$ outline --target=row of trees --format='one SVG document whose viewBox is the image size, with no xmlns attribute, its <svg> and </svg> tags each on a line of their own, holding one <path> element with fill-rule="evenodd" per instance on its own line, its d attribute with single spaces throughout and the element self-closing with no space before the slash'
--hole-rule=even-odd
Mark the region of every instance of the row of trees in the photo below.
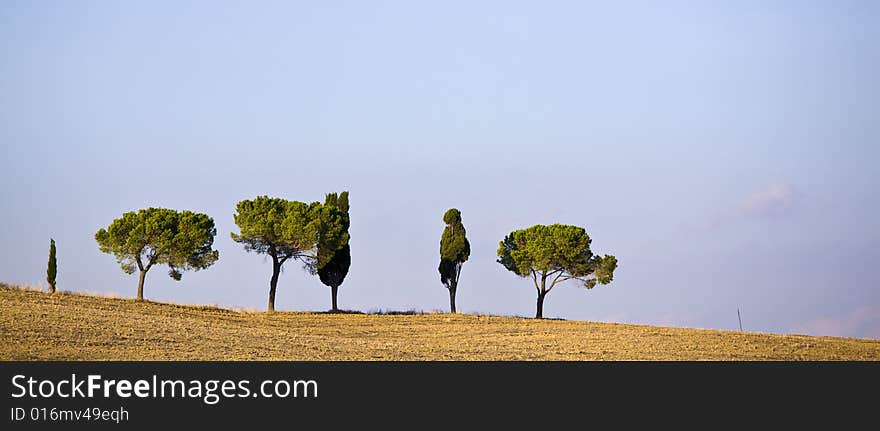
<svg viewBox="0 0 880 431">
<path fill-rule="evenodd" d="M 268 255 L 272 261 L 272 275 L 270 280 L 268 311 L 274 311 L 275 296 L 279 275 L 284 264 L 290 260 L 299 260 L 311 274 L 318 275 L 322 282 L 331 288 L 333 311 L 337 310 L 337 291 L 347 274 L 350 265 L 348 192 L 326 194 L 324 204 L 317 202 L 307 203 L 263 196 L 239 202 L 233 217 L 241 232 L 230 234 L 233 240 L 243 245 L 246 251 Z M 213 219 L 205 214 L 161 208 L 148 208 L 133 212 L 128 212 L 97 232 L 95 238 L 102 252 L 113 254 L 125 272 L 131 274 L 137 269 L 139 273 L 137 299 L 142 301 L 145 277 L 154 265 L 168 265 L 171 278 L 180 281 L 183 271 L 207 269 L 219 259 L 219 251 L 212 249 L 216 231 Z"/>
<path fill-rule="evenodd" d="M 238 202 L 234 219 L 240 232 L 230 234 L 233 240 L 243 245 L 246 251 L 270 256 L 272 263 L 272 273 L 269 284 L 268 311 L 274 311 L 277 285 L 283 265 L 290 260 L 299 261 L 308 272 L 319 277 L 322 283 L 331 288 L 332 310 L 338 312 L 337 299 L 338 289 L 348 273 L 351 262 L 349 201 L 348 192 L 326 194 L 324 203 L 316 202 L 307 203 L 264 196 Z M 168 265 L 171 278 L 180 281 L 183 271 L 207 269 L 219 259 L 219 252 L 213 249 L 213 242 L 217 232 L 212 218 L 204 214 L 160 208 L 148 208 L 133 212 L 128 212 L 97 232 L 95 238 L 102 252 L 113 254 L 124 271 L 130 274 L 139 271 L 137 300 L 142 300 L 145 279 L 148 272 L 154 265 Z M 616 257 L 594 255 L 590 249 L 591 240 L 582 227 L 555 224 L 550 226 L 539 225 L 511 232 L 499 245 L 497 262 L 520 277 L 531 277 L 538 292 L 536 318 L 542 318 L 544 297 L 557 285 L 568 280 L 577 280 L 587 288 L 610 283 L 617 265 Z M 440 263 L 438 269 L 442 284 L 449 290 L 451 312 L 456 312 L 455 298 L 462 267 L 470 255 L 470 246 L 459 209 L 451 208 L 443 215 L 445 226 L 440 243 Z M 52 240 L 48 275 L 53 292 L 55 284 L 55 248 Z"/>
<path fill-rule="evenodd" d="M 594 255 L 590 248 L 592 240 L 582 227 L 558 224 L 548 225 L 536 225 L 529 228 L 511 232 L 500 243 L 497 252 L 497 262 L 520 277 L 531 278 L 537 291 L 536 318 L 543 318 L 544 297 L 557 285 L 569 280 L 576 280 L 589 290 L 599 284 L 609 284 L 618 265 L 614 255 Z M 449 291 L 451 312 L 456 312 L 455 297 L 462 266 L 468 260 L 470 249 L 460 211 L 454 208 L 445 213 L 443 219 L 446 224 L 441 240 L 440 251 L 441 257 L 439 269 L 441 281 Z"/>
</svg>

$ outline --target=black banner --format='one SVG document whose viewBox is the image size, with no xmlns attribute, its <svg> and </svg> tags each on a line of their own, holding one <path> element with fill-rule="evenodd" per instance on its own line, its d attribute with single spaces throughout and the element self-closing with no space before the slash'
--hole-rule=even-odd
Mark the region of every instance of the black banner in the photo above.
<svg viewBox="0 0 880 431">
<path fill-rule="evenodd" d="M 841 413 L 840 421 L 870 419 L 877 404 L 878 363 L 589 362 L 1 362 L 7 429 L 60 427 L 68 428 L 168 426 L 237 427 L 271 423 L 295 426 L 303 424 L 347 425 L 386 428 L 422 426 L 427 423 L 468 428 L 474 419 L 498 426 L 579 422 L 587 424 L 600 418 L 611 419 L 620 425 L 644 421 L 680 420 L 710 414 L 732 422 L 763 415 L 782 420 L 813 423 L 818 416 Z"/>
</svg>

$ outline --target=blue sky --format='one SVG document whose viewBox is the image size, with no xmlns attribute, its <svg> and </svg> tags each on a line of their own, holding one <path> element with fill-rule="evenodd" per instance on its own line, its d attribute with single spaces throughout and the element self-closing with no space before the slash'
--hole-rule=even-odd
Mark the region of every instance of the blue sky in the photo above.
<svg viewBox="0 0 880 431">
<path fill-rule="evenodd" d="M 880 142 L 880 3 L 867 1 L 568 2 L 94 2 L 6 1 L 0 4 L 0 137 L 3 158 L 0 281 L 43 285 L 49 237 L 58 242 L 60 289 L 135 295 L 137 279 L 122 272 L 111 256 L 100 253 L 92 235 L 124 212 L 153 205 L 204 212 L 216 219 L 220 262 L 174 283 L 162 269 L 150 272 L 144 294 L 150 299 L 264 309 L 272 265 L 230 240 L 235 202 L 264 194 L 305 201 L 320 200 L 327 191 L 351 191 L 353 267 L 338 296 L 341 308 L 443 310 L 449 303 L 436 271 L 444 210 L 459 207 L 473 248 L 459 285 L 458 307 L 466 312 L 532 316 L 535 308 L 535 288 L 494 262 L 498 242 L 513 229 L 557 222 L 584 226 L 593 238 L 594 252 L 615 254 L 621 263 L 612 284 L 587 291 L 573 284 L 559 286 L 546 298 L 545 317 L 727 329 L 737 329 L 736 308 L 741 310 L 745 330 L 880 338 L 880 277 L 873 267 L 880 257 L 878 146 Z M 284 311 L 329 309 L 329 290 L 294 264 L 287 265 L 279 283 L 276 307 Z"/>
</svg>

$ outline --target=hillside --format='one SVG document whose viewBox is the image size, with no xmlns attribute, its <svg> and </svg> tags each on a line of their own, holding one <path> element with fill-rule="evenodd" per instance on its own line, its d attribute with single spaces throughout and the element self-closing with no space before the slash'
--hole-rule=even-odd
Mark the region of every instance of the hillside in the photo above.
<svg viewBox="0 0 880 431">
<path fill-rule="evenodd" d="M 874 340 L 748 333 L 589 322 L 467 315 L 432 314 L 398 315 L 305 313 L 301 312 L 255 313 L 200 306 L 187 306 L 69 294 L 54 294 L 0 286 L 0 360 L 880 360 L 880 341 Z"/>
</svg>

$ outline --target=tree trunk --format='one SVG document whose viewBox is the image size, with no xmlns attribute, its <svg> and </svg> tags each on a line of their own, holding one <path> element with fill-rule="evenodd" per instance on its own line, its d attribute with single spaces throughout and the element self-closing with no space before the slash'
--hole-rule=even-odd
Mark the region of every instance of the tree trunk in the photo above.
<svg viewBox="0 0 880 431">
<path fill-rule="evenodd" d="M 54 294 L 56 290 L 56 288 L 55 284 L 50 284 L 49 287 L 49 292 L 50 294 Z"/>
<path fill-rule="evenodd" d="M 544 298 L 546 294 L 546 292 L 541 292 L 538 294 L 537 301 L 537 305 L 536 318 L 538 319 L 542 319 L 543 317 L 543 306 Z"/>
<path fill-rule="evenodd" d="M 451 313 L 456 313 L 455 296 L 456 292 L 456 288 L 453 284 L 453 286 L 450 286 L 449 290 L 450 300 L 450 307 Z"/>
<path fill-rule="evenodd" d="M 137 300 L 142 302 L 143 298 L 143 290 L 144 286 L 145 278 L 147 271 L 145 270 L 141 270 L 139 276 L 139 281 L 137 295 Z"/>
<path fill-rule="evenodd" d="M 276 259 L 273 259 L 273 271 L 272 276 L 270 282 L 269 299 L 268 306 L 268 312 L 275 312 L 274 306 L 276 289 L 280 271 L 281 266 Z"/>
<path fill-rule="evenodd" d="M 332 300 L 332 311 L 338 311 L 337 304 L 337 300 L 338 286 L 331 286 Z"/>
</svg>

